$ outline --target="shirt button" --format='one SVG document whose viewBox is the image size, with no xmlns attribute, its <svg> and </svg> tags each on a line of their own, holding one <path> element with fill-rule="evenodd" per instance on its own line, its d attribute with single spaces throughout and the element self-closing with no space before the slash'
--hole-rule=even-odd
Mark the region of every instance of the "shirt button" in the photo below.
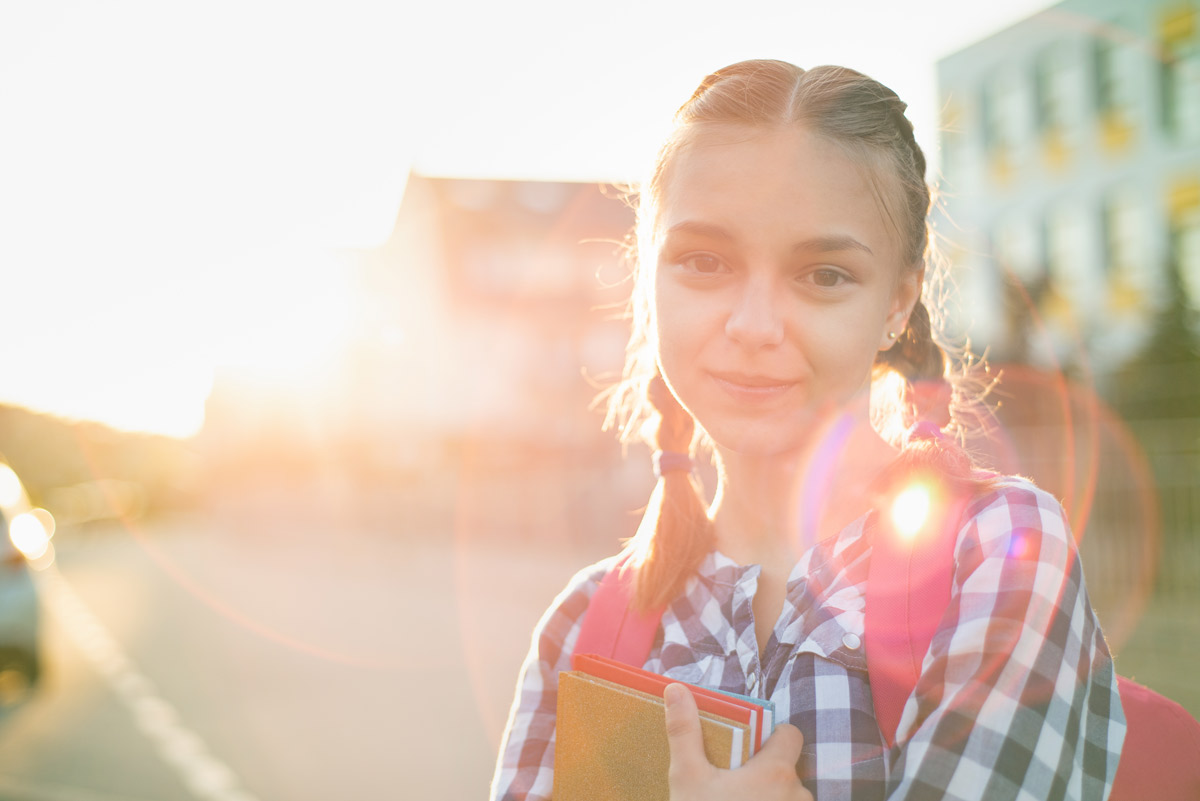
<svg viewBox="0 0 1200 801">
<path fill-rule="evenodd" d="M 862 645 L 860 637 L 852 633 L 846 633 L 842 639 L 843 644 L 847 649 L 856 650 Z"/>
</svg>

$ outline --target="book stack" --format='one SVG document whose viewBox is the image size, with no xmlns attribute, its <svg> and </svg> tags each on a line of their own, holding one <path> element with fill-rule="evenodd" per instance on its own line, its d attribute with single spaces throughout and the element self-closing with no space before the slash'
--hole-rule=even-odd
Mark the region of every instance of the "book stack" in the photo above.
<svg viewBox="0 0 1200 801">
<path fill-rule="evenodd" d="M 668 798 L 669 747 L 666 733 L 663 691 L 674 680 L 594 654 L 577 654 L 572 657 L 572 670 L 559 674 L 553 795 L 554 801 L 646 801 Z M 711 763 L 721 768 L 737 768 L 754 754 L 774 727 L 774 709 L 771 702 L 686 683 L 699 707 L 705 751 Z"/>
</svg>

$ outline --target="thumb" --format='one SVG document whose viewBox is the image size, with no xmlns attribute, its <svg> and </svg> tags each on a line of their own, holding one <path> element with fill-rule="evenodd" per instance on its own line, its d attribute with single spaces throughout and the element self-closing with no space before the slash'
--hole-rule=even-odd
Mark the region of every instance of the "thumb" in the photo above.
<svg viewBox="0 0 1200 801">
<path fill-rule="evenodd" d="M 790 724 L 780 724 L 775 726 L 773 731 L 769 737 L 763 744 L 758 754 L 770 755 L 770 758 L 793 764 L 799 760 L 804 741 L 803 736 L 799 729 Z"/>
<path fill-rule="evenodd" d="M 676 683 L 665 688 L 664 695 L 667 733 L 670 751 L 670 770 L 673 775 L 682 776 L 694 775 L 698 771 L 710 766 L 704 751 L 698 709 L 691 693 L 684 685 Z"/>
</svg>

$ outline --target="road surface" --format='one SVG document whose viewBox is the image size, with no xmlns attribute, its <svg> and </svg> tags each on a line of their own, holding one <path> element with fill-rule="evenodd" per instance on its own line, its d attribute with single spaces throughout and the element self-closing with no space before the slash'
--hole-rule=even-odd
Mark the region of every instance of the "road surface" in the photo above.
<svg viewBox="0 0 1200 801">
<path fill-rule="evenodd" d="M 365 527 L 292 518 L 195 515 L 187 518 L 59 532 L 57 567 L 41 575 L 47 677 L 32 699 L 0 719 L 0 798 L 24 801 L 327 801 L 331 799 L 484 798 L 518 667 L 535 620 L 576 568 L 604 554 L 568 544 L 528 544 L 518 547 L 459 530 L 398 534 L 384 526 Z"/>
</svg>

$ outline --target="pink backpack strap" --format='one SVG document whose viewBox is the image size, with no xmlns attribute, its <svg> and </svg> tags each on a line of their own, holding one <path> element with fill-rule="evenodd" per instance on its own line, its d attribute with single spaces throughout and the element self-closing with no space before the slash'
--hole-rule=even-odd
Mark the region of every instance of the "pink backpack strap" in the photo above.
<svg viewBox="0 0 1200 801">
<path fill-rule="evenodd" d="M 924 528 L 911 537 L 903 536 L 891 526 L 887 508 L 873 514 L 874 532 L 865 603 L 865 648 L 874 707 L 878 725 L 889 747 L 894 745 L 896 732 L 904 706 L 916 686 L 922 663 L 949 603 L 955 564 L 954 551 L 963 502 L 952 499 L 941 505 L 942 513 L 929 520 Z"/>
<path fill-rule="evenodd" d="M 663 612 L 662 608 L 643 614 L 636 612 L 633 604 L 634 590 L 634 571 L 623 569 L 628 557 L 623 557 L 605 575 L 589 602 L 574 649 L 574 653 L 594 653 L 640 668 L 644 665 L 653 645 Z"/>
</svg>

